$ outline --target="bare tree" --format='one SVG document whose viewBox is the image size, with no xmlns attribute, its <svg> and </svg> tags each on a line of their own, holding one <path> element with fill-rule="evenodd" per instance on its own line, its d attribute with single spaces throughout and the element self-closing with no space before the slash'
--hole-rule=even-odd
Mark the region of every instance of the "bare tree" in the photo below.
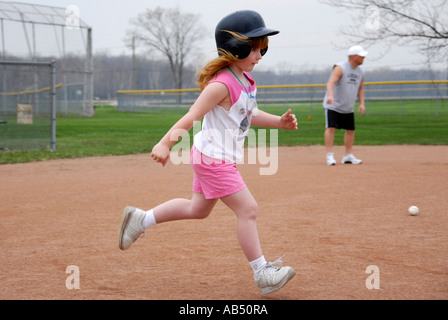
<svg viewBox="0 0 448 320">
<path fill-rule="evenodd" d="M 130 21 L 132 29 L 128 31 L 128 35 L 126 41 L 130 44 L 133 40 L 151 50 L 152 49 L 161 54 L 168 59 L 176 89 L 182 89 L 184 68 L 188 59 L 195 56 L 193 53 L 197 52 L 197 46 L 203 35 L 204 29 L 199 22 L 200 15 L 185 13 L 181 13 L 179 9 L 165 9 L 158 7 L 153 10 L 148 9 Z"/>
<path fill-rule="evenodd" d="M 352 25 L 341 27 L 341 33 L 347 36 L 350 41 L 368 46 L 378 43 L 387 44 L 389 49 L 391 45 L 415 45 L 417 49 L 428 58 L 428 62 L 443 62 L 448 58 L 448 11 L 447 0 L 342 0 L 338 1 L 326 0 L 319 0 L 323 3 L 340 8 L 349 9 L 357 13 Z"/>
</svg>

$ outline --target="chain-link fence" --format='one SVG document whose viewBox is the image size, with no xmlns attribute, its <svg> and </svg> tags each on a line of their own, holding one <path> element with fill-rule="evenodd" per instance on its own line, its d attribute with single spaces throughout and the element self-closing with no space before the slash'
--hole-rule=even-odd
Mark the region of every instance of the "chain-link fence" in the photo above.
<svg viewBox="0 0 448 320">
<path fill-rule="evenodd" d="M 418 114 L 438 115 L 442 104 L 448 97 L 448 81 L 443 80 L 437 81 L 406 81 L 384 82 L 365 82 L 365 97 L 368 108 L 370 102 L 389 100 L 395 101 L 399 109 L 387 110 L 383 108 L 367 109 L 367 114 L 379 114 L 383 115 L 398 114 L 403 115 L 407 113 L 403 101 L 424 100 L 432 101 L 425 110 L 420 110 Z M 183 112 L 192 105 L 200 93 L 200 89 L 186 89 L 182 90 L 149 90 L 129 91 L 123 90 L 117 92 L 118 100 L 118 110 L 130 112 L 141 112 L 160 113 Z M 323 111 L 322 104 L 326 90 L 326 84 L 301 84 L 299 85 L 283 85 L 257 86 L 257 102 L 260 110 L 274 106 L 281 106 L 309 108 L 309 112 L 313 115 L 313 108 Z"/>
<path fill-rule="evenodd" d="M 19 150 L 31 150 L 48 149 L 55 150 L 56 146 L 56 121 L 55 98 L 55 62 L 45 63 L 8 62 L 0 61 L 0 151 Z"/>
</svg>

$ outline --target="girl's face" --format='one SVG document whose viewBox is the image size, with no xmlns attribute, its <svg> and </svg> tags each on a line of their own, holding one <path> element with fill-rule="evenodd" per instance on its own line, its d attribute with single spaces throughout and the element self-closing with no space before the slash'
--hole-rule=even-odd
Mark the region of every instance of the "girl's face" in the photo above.
<svg viewBox="0 0 448 320">
<path fill-rule="evenodd" d="M 236 66 L 243 71 L 248 72 L 252 72 L 256 64 L 262 59 L 261 51 L 258 47 L 258 49 L 252 49 L 251 52 L 248 57 L 245 58 L 236 62 L 235 63 Z"/>
</svg>

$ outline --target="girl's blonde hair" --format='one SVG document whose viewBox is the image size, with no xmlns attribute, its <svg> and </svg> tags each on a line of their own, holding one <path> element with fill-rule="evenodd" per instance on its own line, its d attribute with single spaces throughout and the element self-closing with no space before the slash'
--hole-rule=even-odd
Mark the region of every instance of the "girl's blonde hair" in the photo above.
<svg viewBox="0 0 448 320">
<path fill-rule="evenodd" d="M 206 87 L 210 80 L 216 76 L 218 72 L 231 64 L 239 60 L 239 59 L 227 51 L 219 48 L 218 50 L 219 56 L 206 64 L 202 69 L 197 72 L 198 79 L 197 81 L 201 91 Z M 251 44 L 252 49 L 264 49 L 268 47 L 268 36 L 266 36 L 255 38 L 249 38 L 243 37 L 236 33 L 229 31 L 227 31 L 240 40 L 248 42 Z"/>
</svg>

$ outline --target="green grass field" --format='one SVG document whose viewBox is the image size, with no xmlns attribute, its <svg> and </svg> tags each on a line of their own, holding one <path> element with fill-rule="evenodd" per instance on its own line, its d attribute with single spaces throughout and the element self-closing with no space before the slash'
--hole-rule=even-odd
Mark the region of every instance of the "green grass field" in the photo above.
<svg viewBox="0 0 448 320">
<path fill-rule="evenodd" d="M 86 117 L 61 117 L 57 119 L 57 144 L 56 151 L 0 151 L 0 164 L 19 163 L 52 159 L 85 157 L 92 156 L 135 154 L 150 152 L 152 148 L 166 132 L 182 115 L 181 113 L 128 113 L 117 111 L 116 107 L 108 106 L 96 107 L 95 116 L 90 118 Z M 356 116 L 356 145 L 383 145 L 406 144 L 435 145 L 448 145 L 448 107 L 447 102 L 427 100 L 417 101 L 372 101 L 367 103 L 368 114 L 362 117 Z M 325 120 L 323 107 L 319 104 L 291 106 L 299 121 L 299 131 L 293 131 L 279 130 L 279 145 L 283 146 L 306 145 L 324 145 L 323 137 Z M 276 114 L 282 114 L 289 106 L 278 106 L 266 107 L 260 106 L 263 110 Z M 337 131 L 334 144 L 343 145 L 343 131 Z M 307 118 L 311 113 L 312 119 Z M 187 111 L 186 107 L 183 112 Z"/>
</svg>

